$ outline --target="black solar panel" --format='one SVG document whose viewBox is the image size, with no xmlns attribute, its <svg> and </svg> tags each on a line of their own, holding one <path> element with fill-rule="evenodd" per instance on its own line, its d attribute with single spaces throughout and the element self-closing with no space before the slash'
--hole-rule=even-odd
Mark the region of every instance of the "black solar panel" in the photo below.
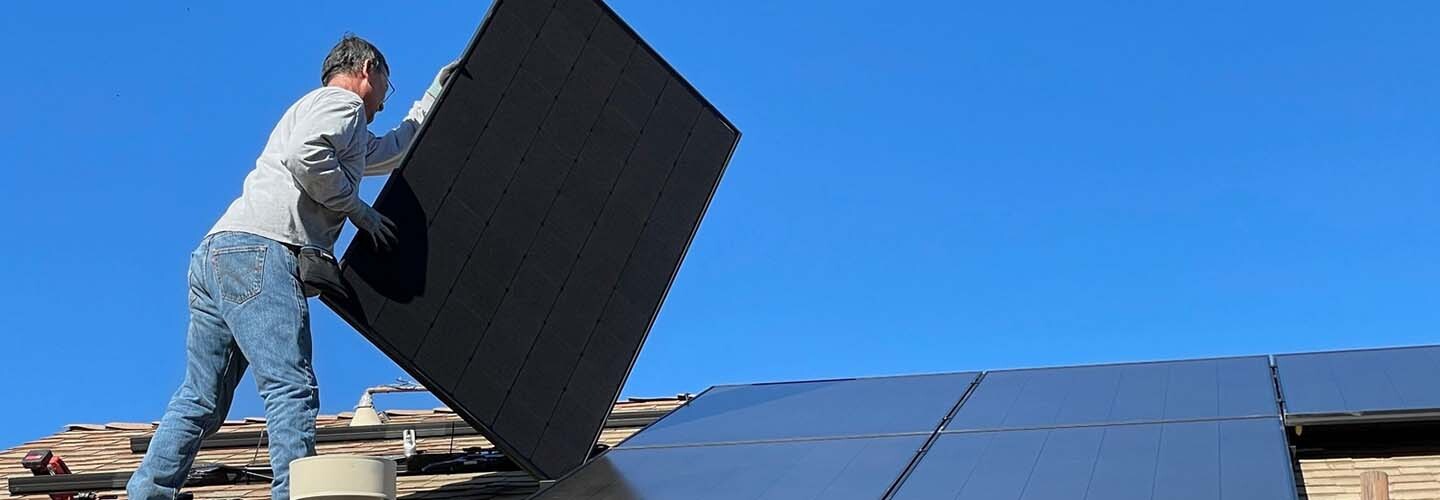
<svg viewBox="0 0 1440 500">
<path fill-rule="evenodd" d="M 622 447 L 834 437 L 933 432 L 960 399 L 978 374 L 966 373 L 715 387 L 625 442 Z"/>
<path fill-rule="evenodd" d="M 843 498 L 1068 500 L 1072 499 L 1293 500 L 1297 497 L 1285 433 L 1279 415 L 1268 356 L 1037 369 L 878 378 L 716 387 L 642 431 L 537 498 Z M 843 449 L 841 442 L 880 442 L 885 439 L 908 439 L 890 448 Z M 839 466 L 867 459 L 865 468 Z M 936 425 L 951 416 L 943 431 Z"/>
<path fill-rule="evenodd" d="M 1092 424 L 1148 422 L 1279 415 L 1267 357 L 1252 357 L 1002 371 L 988 372 L 948 426 L 947 430 L 1013 429 Z"/>
<path fill-rule="evenodd" d="M 1022 430 L 942 433 L 897 491 L 894 499 L 1017 500 L 1263 500 L 1294 499 L 1297 495 L 1282 424 L 1274 417 L 1212 421 L 1199 421 Z"/>
<path fill-rule="evenodd" d="M 1347 351 L 1284 355 L 1276 356 L 1276 369 L 1285 406 L 1286 422 L 1290 424 L 1355 423 L 1431 418 L 1440 417 L 1440 346 Z"/>
<path fill-rule="evenodd" d="M 924 442 L 926 435 L 892 437 L 633 449 L 616 448 L 607 452 L 580 470 L 532 498 L 582 500 L 676 499 L 699 500 L 791 500 L 795 499 L 870 500 L 881 498 Z"/>
<path fill-rule="evenodd" d="M 541 477 L 557 477 L 585 460 L 640 348 L 739 137 L 739 132 L 601 2 L 594 0 L 497 0 L 468 50 L 461 71 L 445 91 L 401 169 L 390 179 L 374 206 L 397 222 L 402 242 L 394 252 L 379 255 L 361 243 L 346 252 L 344 275 L 355 299 L 330 306 L 520 464 Z"/>
</svg>

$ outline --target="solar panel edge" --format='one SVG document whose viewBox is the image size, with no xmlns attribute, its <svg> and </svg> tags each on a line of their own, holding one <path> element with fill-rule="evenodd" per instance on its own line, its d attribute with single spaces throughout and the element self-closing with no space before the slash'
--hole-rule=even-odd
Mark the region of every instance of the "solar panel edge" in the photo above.
<svg viewBox="0 0 1440 500">
<path fill-rule="evenodd" d="M 456 383 L 458 384 L 465 381 L 466 373 L 470 371 L 470 363 L 466 362 L 467 363 L 462 363 L 458 370 L 459 374 Z M 491 335 L 481 335 L 480 338 L 476 339 L 471 343 L 475 345 L 475 350 L 479 350 L 488 340 L 485 340 L 493 336 Z M 496 305 L 497 308 L 502 307 L 505 302 L 507 302 L 506 298 L 502 297 Z M 491 312 L 490 316 L 498 316 L 504 309 L 498 309 Z M 493 321 L 497 321 L 501 318 L 496 317 L 492 317 L 488 322 L 487 320 L 487 325 L 494 325 Z M 545 123 L 546 117 L 540 117 L 539 119 L 541 124 Z M 498 413 L 500 410 L 500 405 L 495 405 L 494 410 Z M 524 72 L 524 64 L 522 61 L 522 66 L 519 71 Z M 485 419 L 479 419 L 479 416 L 475 416 L 477 421 Z M 516 176 L 521 174 L 517 169 Z M 548 116 L 550 113 L 548 110 L 545 114 Z M 548 20 L 543 25 L 548 25 Z M 490 329 L 488 327 L 484 329 L 487 331 Z M 524 256 L 519 256 L 523 260 Z M 514 277 L 512 272 L 512 280 L 512 282 Z M 558 88 L 554 91 L 559 92 Z M 528 57 L 523 60 L 529 60 Z M 502 295 L 510 295 L 507 293 Z M 538 128 L 536 132 L 538 135 Z M 578 52 L 578 48 L 575 50 Z M 473 358 L 473 355 L 469 357 Z M 497 421 L 497 426 L 499 423 Z M 503 203 L 503 200 L 500 201 Z M 571 66 L 573 67 L 573 63 Z M 428 340 L 426 343 L 428 344 Z"/>
<path fill-rule="evenodd" d="M 738 127 L 701 93 L 694 86 L 681 72 L 672 65 L 642 36 L 627 22 L 603 0 L 592 0 L 601 7 L 603 14 L 610 17 L 637 41 L 638 45 L 650 53 L 653 58 L 660 62 L 663 68 L 686 86 L 689 91 L 702 105 L 710 110 L 713 114 L 718 116 L 722 122 L 736 134 L 736 144 L 738 144 L 742 134 Z M 728 165 L 731 158 L 727 156 L 724 164 Z"/>
<path fill-rule="evenodd" d="M 504 4 L 508 0 L 494 0 L 487 9 L 475 31 L 461 53 L 467 56 L 475 51 L 481 38 L 489 27 L 492 19 L 500 5 Z M 432 110 L 440 108 L 452 91 L 455 85 L 443 85 L 432 106 Z M 411 140 L 411 144 L 417 144 L 421 142 L 430 128 L 432 120 L 423 120 Z M 414 154 L 415 148 L 406 148 L 397 164 L 402 166 L 406 165 Z M 385 196 L 386 192 L 392 189 L 387 182 L 376 195 L 377 201 Z M 345 259 L 341 259 L 340 265 L 343 269 Z M 463 67 L 458 69 L 464 71 Z"/>
<path fill-rule="evenodd" d="M 1286 426 L 1283 419 L 1268 420 L 1273 423 L 1273 427 L 1269 431 L 1272 437 L 1277 440 L 1280 446 L 1267 448 L 1263 450 L 1253 450 L 1255 456 L 1259 456 L 1262 452 L 1278 453 L 1284 457 L 1278 461 L 1285 463 L 1284 472 L 1289 480 L 1283 482 L 1283 488 L 1289 494 L 1285 496 L 1290 500 L 1296 500 L 1300 498 L 1297 483 L 1296 469 L 1292 466 L 1297 463 L 1293 450 L 1289 443 Z M 1223 434 L 1245 429 L 1241 426 L 1255 425 L 1253 422 L 1239 421 L 1227 421 L 1221 423 L 1220 429 Z M 1221 472 L 1223 478 L 1234 478 L 1236 474 L 1226 474 L 1223 462 Z M 1252 440 L 1242 439 L 1237 441 L 1242 445 L 1255 444 Z M 1225 493 L 1229 483 L 1221 483 L 1222 496 L 1228 497 Z M 1254 494 L 1254 487 L 1241 489 L 1248 494 Z M 1242 458 L 1255 458 L 1246 454 L 1237 454 Z M 1247 471 L 1248 467 L 1240 467 L 1241 472 Z M 1222 447 L 1227 443 L 1222 442 Z M 1232 440 L 1230 444 L 1237 442 Z"/>
<path fill-rule="evenodd" d="M 493 430 L 472 415 L 452 397 L 444 391 L 430 390 L 431 394 L 462 418 L 465 422 L 474 428 L 522 468 L 538 477 L 553 477 L 546 475 L 523 457 L 512 452 L 515 448 L 502 438 L 494 436 Z M 357 330 L 379 348 L 387 357 L 396 358 L 396 353 L 388 341 L 376 341 L 383 338 L 376 335 L 367 328 L 356 327 Z M 432 378 L 425 372 L 417 367 L 413 369 L 401 366 L 405 371 L 415 378 L 420 385 L 427 388 L 436 387 Z M 344 318 L 346 314 L 335 311 Z M 322 297 L 322 302 L 330 300 Z"/>
<path fill-rule="evenodd" d="M 976 377 L 986 372 L 966 370 L 962 371 L 910 374 L 831 378 L 819 379 L 808 379 L 771 382 L 746 382 L 715 384 L 709 387 L 718 389 L 740 387 L 744 387 L 825 382 L 839 382 L 855 380 L 866 380 L 900 378 L 952 376 L 969 375 Z"/>
<path fill-rule="evenodd" d="M 585 363 L 589 360 L 583 355 L 590 352 L 589 342 L 598 332 L 593 327 L 588 329 L 586 345 L 581 350 L 582 355 L 576 367 L 572 369 L 568 380 L 564 387 L 569 388 L 573 383 L 575 374 L 582 366 L 590 366 Z M 614 190 L 623 177 L 631 162 L 628 156 L 617 173 L 614 186 L 612 184 L 612 191 L 606 198 L 602 207 L 602 217 L 604 212 L 609 210 L 612 206 L 611 199 L 614 199 Z M 555 412 L 560 411 L 566 408 L 565 403 L 572 394 L 570 391 L 562 391 L 559 398 L 548 414 L 547 420 L 555 418 Z M 664 86 L 668 84 L 668 81 L 676 79 L 675 75 L 658 75 L 662 78 L 668 78 L 656 83 L 662 88 L 656 89 L 655 97 L 656 104 L 663 94 Z M 643 123 L 636 135 L 634 148 L 638 148 L 640 142 L 644 140 L 646 136 Z M 618 398 L 619 392 L 623 387 L 623 379 L 615 388 L 610 399 L 612 401 Z M 618 274 L 616 277 L 617 282 L 624 277 L 625 271 L 624 263 L 622 262 L 617 270 Z M 638 355 L 638 347 L 629 364 L 626 366 L 625 373 L 628 373 L 629 369 L 633 367 L 634 357 Z M 595 436 L 593 440 L 598 439 L 599 435 L 603 430 L 599 425 L 595 425 Z M 637 237 L 642 228 L 644 221 L 640 220 L 640 226 L 635 228 Z M 593 399 L 594 395 L 583 394 L 576 396 L 587 399 Z M 604 319 L 604 313 L 608 306 L 602 306 L 600 321 Z M 539 437 L 539 443 L 543 444 L 546 440 L 544 434 Z M 623 80 L 628 71 L 622 71 L 620 78 Z M 650 114 L 656 108 L 655 103 L 652 103 Z M 586 248 L 590 246 L 589 237 L 585 244 Z M 542 429 L 542 432 L 548 432 L 548 425 Z M 608 295 L 613 296 L 614 290 L 613 288 Z M 582 255 L 576 259 L 581 258 L 585 255 L 582 249 Z M 635 62 L 632 52 L 631 62 Z M 631 238 L 624 238 L 623 241 L 629 241 Z M 648 327 L 644 333 L 648 333 Z M 643 345 L 643 338 L 640 344 Z M 609 303 L 609 298 L 605 302 Z M 634 154 L 632 150 L 630 154 Z M 590 420 L 597 420 L 593 418 Z"/>
<path fill-rule="evenodd" d="M 1214 418 L 1277 417 L 1281 414 L 1268 359 L 1265 355 L 1189 360 L 1104 364 L 986 371 L 983 381 L 946 430 L 992 430 L 1009 428 L 1064 427 L 1101 424 L 1106 422 L 1127 423 L 1202 420 Z M 1064 401 L 1073 397 L 1081 398 L 1073 402 Z"/>
<path fill-rule="evenodd" d="M 893 500 L 903 486 L 914 473 L 916 469 L 926 456 L 934 447 L 946 428 L 959 412 L 961 407 L 972 397 L 977 387 L 986 377 L 986 372 L 980 371 L 971 375 L 969 384 L 951 408 L 937 423 L 935 428 L 923 443 L 921 447 L 917 449 L 901 471 L 886 489 L 881 498 L 883 500 Z"/>
<path fill-rule="evenodd" d="M 655 61 L 659 62 L 672 81 L 679 81 L 700 104 L 734 132 L 735 136 L 725 158 L 722 162 L 720 170 L 703 204 L 699 219 L 684 242 L 682 253 L 661 294 L 660 303 L 662 307 L 677 274 L 707 212 L 720 183 L 738 146 L 741 132 L 680 73 L 654 50 L 652 46 L 602 0 L 594 0 L 613 21 L 632 36 L 637 42 L 637 46 L 646 50 Z M 632 356 L 616 389 L 609 399 L 611 402 L 617 400 L 639 355 L 639 349 Z M 643 345 L 648 336 L 659 311 L 658 306 L 648 320 L 639 345 Z M 604 428 L 596 428 L 592 442 L 598 440 Z"/>
<path fill-rule="evenodd" d="M 1138 366 L 1185 362 L 1215 361 L 1253 359 L 1268 359 L 1271 355 L 1234 355 L 1230 356 L 1219 356 L 1196 358 L 1131 361 L 1124 361 L 1093 363 L 1089 364 L 1052 366 L 1039 366 L 984 370 L 987 373 L 1007 373 L 1045 370 L 1110 367 Z"/>
<path fill-rule="evenodd" d="M 675 279 L 680 272 L 680 268 L 684 263 L 685 256 L 690 250 L 690 246 L 694 241 L 694 237 L 700 230 L 700 226 L 704 219 L 704 209 L 701 209 L 700 217 L 694 225 L 693 228 L 681 246 L 681 250 L 680 255 L 665 279 L 665 284 L 661 291 L 658 302 L 645 321 L 645 325 L 639 340 L 638 346 L 644 346 L 645 340 L 649 340 L 649 334 L 654 326 L 655 320 L 660 314 L 661 307 L 664 307 L 665 299 L 670 295 L 670 291 Z M 625 375 L 619 381 L 618 387 L 613 394 L 611 399 L 618 399 L 629 378 L 629 372 L 634 369 L 635 363 L 639 358 L 639 349 L 636 349 L 634 353 L 626 364 Z M 716 191 L 719 187 L 720 180 L 718 176 L 711 189 L 710 196 L 707 196 L 703 204 L 707 210 Z M 728 155 L 721 168 L 721 176 L 723 176 L 724 167 L 730 162 Z M 603 429 L 596 429 L 595 435 L 595 439 L 599 439 L 599 436 Z M 678 73 L 674 73 L 674 78 L 684 82 L 684 80 Z M 677 162 L 682 153 L 677 153 Z M 690 127 L 694 129 L 694 123 L 692 120 Z M 664 189 L 664 182 L 661 182 L 661 189 Z M 661 196 L 657 194 L 657 203 Z M 674 169 L 673 163 L 670 170 Z M 636 251 L 632 247 L 631 252 Z M 732 154 L 734 149 L 732 145 Z"/>
<path fill-rule="evenodd" d="M 571 276 L 575 271 L 574 267 L 578 265 L 583 254 L 584 240 L 588 240 L 588 233 L 581 238 L 577 246 L 580 247 L 575 250 L 576 255 L 575 262 L 571 263 L 570 269 L 566 271 L 565 275 L 559 278 L 562 284 L 562 289 L 559 295 L 555 298 L 555 302 L 551 306 L 551 312 L 547 315 L 552 315 L 556 312 L 553 308 L 560 307 L 564 304 L 564 299 L 567 297 L 566 292 L 570 291 L 568 286 Z M 552 208 L 564 198 L 567 193 L 573 192 L 573 190 L 566 190 L 562 185 L 560 194 L 552 203 Z M 620 74 L 623 70 L 623 64 L 621 67 L 617 67 L 614 76 L 615 83 L 619 81 Z M 613 93 L 615 84 L 612 83 L 606 93 L 606 101 L 609 101 L 609 96 Z M 520 369 L 522 374 L 529 365 L 528 360 L 523 361 Z M 598 123 L 600 116 L 604 109 L 600 109 L 595 112 L 596 115 L 594 120 Z M 542 335 L 550 329 L 543 327 L 540 333 Z M 566 187 L 570 184 L 567 173 L 567 180 L 563 181 Z M 504 412 L 504 404 L 503 402 L 498 411 Z M 583 154 L 586 149 L 582 146 L 581 151 L 576 154 Z M 573 165 L 568 170 L 573 171 L 577 167 Z M 607 107 L 602 102 L 601 108 Z M 581 160 L 577 157 L 576 162 Z M 546 217 L 547 222 L 550 219 Z M 603 205 L 603 201 L 599 202 Z M 638 131 L 636 135 L 638 138 Z"/>
<path fill-rule="evenodd" d="M 518 288 L 523 288 L 527 284 L 532 284 L 533 280 L 526 280 L 521 278 L 533 277 L 534 273 L 524 273 L 528 269 L 524 263 L 538 253 L 534 246 L 543 233 L 541 229 L 537 227 L 534 232 L 524 239 L 521 244 L 525 249 L 520 254 L 518 262 L 510 272 L 505 291 L 501 295 L 491 315 L 491 320 L 486 326 L 481 334 L 482 339 L 474 347 L 469 361 L 465 362 L 461 368 L 460 381 L 465 380 L 470 371 L 475 352 L 486 346 L 486 340 L 491 338 L 488 334 L 489 329 L 494 328 L 496 322 L 501 322 L 502 326 L 514 308 L 524 306 L 515 304 L 513 291 Z M 574 56 L 559 88 L 555 89 L 555 99 L 546 110 L 542 118 L 526 154 L 527 159 L 524 163 L 529 163 L 530 151 L 535 149 L 534 141 L 541 141 L 546 137 L 541 131 L 544 127 L 556 113 L 556 108 L 560 106 L 560 96 L 564 94 L 573 72 L 578 65 L 588 45 L 588 36 L 595 28 L 595 22 L 585 28 L 586 39 L 579 42 L 579 46 L 574 49 Z M 575 167 L 574 158 L 558 175 L 558 178 L 553 181 L 554 191 L 549 198 L 544 199 L 540 202 L 544 207 L 537 220 L 543 226 L 555 204 L 560 190 Z M 494 418 L 498 427 L 508 397 L 502 397 L 500 404 L 496 406 Z M 558 295 L 550 299 L 548 309 L 553 307 L 555 301 L 558 297 L 559 289 L 563 287 L 563 283 L 554 283 L 555 293 L 546 295 Z M 527 352 L 533 349 L 540 331 L 536 330 L 530 337 Z M 523 164 L 517 169 L 517 177 L 537 167 L 532 166 L 527 170 Z M 520 359 L 520 364 L 513 369 L 517 374 L 523 369 L 526 359 Z M 536 328 L 543 328 L 545 317 L 541 317 L 540 324 Z M 550 16 L 563 15 L 552 9 Z M 511 385 L 506 388 L 507 392 L 514 387 L 513 379 Z M 550 19 L 547 17 L 546 26 L 550 26 Z M 533 183 L 537 180 L 526 178 Z M 548 189 L 540 194 L 549 193 Z M 594 113 L 598 117 L 599 109 Z M 546 144 L 541 144 L 542 150 Z M 593 126 L 593 120 L 589 126 Z M 548 170 L 543 168 L 539 171 Z"/>
<path fill-rule="evenodd" d="M 1346 349 L 1340 349 L 1313 351 L 1294 352 L 1271 354 L 1277 361 L 1282 358 L 1289 358 L 1311 356 L 1318 356 L 1348 353 L 1359 353 L 1410 350 L 1435 349 L 1440 349 L 1440 344 L 1414 344 L 1410 345 L 1387 346 Z"/>
<path fill-rule="evenodd" d="M 973 387 L 978 376 L 970 372 L 933 376 L 891 377 L 735 387 L 713 387 L 693 403 L 672 412 L 672 416 L 623 442 L 618 448 L 646 448 L 841 439 L 865 437 L 911 435 L 930 436 L 938 430 Z M 827 417 L 825 411 L 836 411 L 845 406 L 854 406 L 854 411 Z"/>
<path fill-rule="evenodd" d="M 1284 419 L 1286 426 L 1308 426 L 1331 425 L 1399 423 L 1434 421 L 1440 420 L 1440 408 L 1426 408 L 1424 409 L 1385 410 L 1370 410 L 1351 413 L 1339 412 L 1293 413 L 1286 415 Z"/>
<path fill-rule="evenodd" d="M 1070 429 L 1104 427 L 1121 427 L 1171 424 L 1240 421 L 1282 420 L 1280 416 L 1271 415 L 1250 415 L 1242 416 L 1207 417 L 1116 421 L 1067 424 L 1052 424 L 1016 427 L 995 427 L 952 429 L 941 430 L 940 434 L 965 434 L 1054 429 Z"/>
<path fill-rule="evenodd" d="M 658 449 L 610 449 L 560 479 L 553 485 L 528 497 L 532 499 L 553 498 L 579 499 L 682 498 L 733 498 L 747 500 L 771 500 L 795 498 L 830 498 L 849 500 L 876 498 L 884 492 L 890 478 L 904 467 L 906 459 L 923 439 L 920 435 L 802 442 L 756 443 Z M 597 473 L 610 476 L 597 480 Z"/>
<path fill-rule="evenodd" d="M 1282 398 L 1286 425 L 1328 425 L 1397 423 L 1421 421 L 1440 418 L 1440 400 L 1414 397 L 1413 383 L 1408 385 L 1397 383 L 1396 376 L 1402 383 L 1415 378 L 1413 366 L 1424 365 L 1420 370 L 1431 376 L 1436 372 L 1432 359 L 1440 359 L 1440 345 L 1414 345 L 1282 354 L 1274 355 L 1278 389 Z M 1375 404 L 1378 395 L 1363 388 L 1371 386 L 1349 378 L 1338 370 L 1353 374 L 1362 369 L 1354 364 L 1374 365 L 1388 385 L 1381 392 L 1389 392 L 1390 404 Z M 1365 396 L 1357 402 L 1346 396 L 1347 389 Z M 1403 354 L 1411 354 L 1410 359 L 1393 359 Z M 1388 356 L 1390 363 L 1378 361 Z M 1424 359 L 1413 359 L 1416 355 Z"/>
<path fill-rule="evenodd" d="M 1045 445 L 1014 463 L 1040 468 L 1055 436 L 1103 433 L 1096 447 L 1087 447 L 1089 459 L 1071 461 L 1084 469 L 1076 473 L 1085 476 L 1087 498 L 1159 498 L 1157 488 L 1194 493 L 1196 487 L 1212 489 L 1213 495 L 1197 495 L 1201 498 L 1231 498 L 1234 491 L 1244 496 L 1265 490 L 1261 498 L 1297 498 L 1296 480 L 1282 422 L 1275 416 L 1198 422 L 1160 422 L 1080 428 L 1050 428 L 943 434 L 910 473 L 897 485 L 892 498 L 1018 498 L 1020 493 L 996 494 L 994 488 L 1022 489 L 1027 496 L 1032 492 L 1025 480 L 999 484 L 989 480 L 972 486 L 974 471 L 995 460 L 995 454 L 1014 454 L 1012 447 L 995 447 L 993 441 L 1010 436 L 1016 439 L 1044 437 Z M 1210 449 L 1212 460 L 1195 460 L 1202 449 Z M 970 468 L 956 467 L 948 461 L 969 460 Z M 1259 432 L 1270 433 L 1260 440 L 1251 439 Z M 1040 492 L 1045 499 L 1063 497 Z M 960 469 L 960 476 L 949 471 Z M 1199 439 L 1208 435 L 1216 439 Z M 1183 446 L 1188 441 L 1196 446 Z"/>
<path fill-rule="evenodd" d="M 614 20 L 633 35 L 641 46 L 646 48 L 672 75 L 675 79 L 686 85 L 699 102 L 735 132 L 735 138 L 723 162 L 718 175 L 705 200 L 697 223 L 686 238 L 680 257 L 659 299 L 662 308 L 677 275 L 702 224 L 720 184 L 738 146 L 741 136 L 740 131 L 702 95 L 685 78 L 654 51 L 647 42 L 616 14 L 602 0 L 595 0 Z M 631 359 L 617 389 L 610 399 L 618 400 L 639 355 L 638 349 Z M 659 312 L 658 307 L 649 319 L 640 343 L 642 346 L 648 338 L 650 331 Z M 595 439 L 597 440 L 604 429 L 596 428 Z"/>
<path fill-rule="evenodd" d="M 712 391 L 717 386 L 710 386 L 675 408 L 626 437 L 616 444 L 602 451 L 597 455 L 590 457 L 587 461 L 554 479 L 557 484 L 574 476 L 595 462 L 602 456 L 619 447 L 644 431 L 658 424 L 662 421 L 673 416 L 679 410 L 687 406 L 700 397 Z M 538 499 L 546 491 L 543 489 L 527 497 L 527 499 Z"/>
</svg>

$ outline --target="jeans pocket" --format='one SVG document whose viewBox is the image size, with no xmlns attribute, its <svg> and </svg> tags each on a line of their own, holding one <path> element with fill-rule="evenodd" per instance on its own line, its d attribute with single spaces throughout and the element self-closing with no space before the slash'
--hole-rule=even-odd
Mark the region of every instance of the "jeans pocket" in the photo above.
<svg viewBox="0 0 1440 500">
<path fill-rule="evenodd" d="M 211 263 L 222 299 L 237 304 L 244 304 L 259 294 L 263 285 L 266 245 L 248 246 L 215 249 L 211 255 Z"/>
</svg>

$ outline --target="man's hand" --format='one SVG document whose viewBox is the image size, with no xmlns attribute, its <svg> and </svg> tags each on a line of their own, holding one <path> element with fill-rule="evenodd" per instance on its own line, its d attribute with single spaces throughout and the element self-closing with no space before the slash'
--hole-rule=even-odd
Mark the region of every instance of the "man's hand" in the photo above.
<svg viewBox="0 0 1440 500">
<path fill-rule="evenodd" d="M 438 99 L 440 93 L 443 88 L 448 82 L 453 75 L 455 71 L 459 66 L 459 61 L 455 60 L 440 69 L 432 83 L 426 92 L 433 99 Z"/>
<path fill-rule="evenodd" d="M 358 229 L 368 234 L 375 249 L 381 252 L 387 252 L 394 246 L 397 241 L 395 234 L 395 226 L 393 222 L 368 205 L 362 205 L 362 209 L 350 215 L 349 219 Z"/>
</svg>

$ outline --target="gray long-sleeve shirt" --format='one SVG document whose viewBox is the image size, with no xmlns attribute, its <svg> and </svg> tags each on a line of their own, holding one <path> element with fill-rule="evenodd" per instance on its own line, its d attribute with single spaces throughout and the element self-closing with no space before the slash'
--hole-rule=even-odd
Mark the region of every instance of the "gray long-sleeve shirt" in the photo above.
<svg viewBox="0 0 1440 500">
<path fill-rule="evenodd" d="M 381 175 L 396 168 L 434 101 L 428 93 L 414 104 L 401 124 L 380 138 L 368 131 L 362 99 L 351 91 L 335 87 L 322 87 L 303 96 L 286 111 L 272 132 L 252 171 L 246 176 L 242 193 L 229 207 L 208 234 L 229 231 L 246 232 L 296 246 L 314 245 L 331 251 L 347 216 L 368 208 L 359 197 L 359 186 L 362 175 Z"/>
</svg>

